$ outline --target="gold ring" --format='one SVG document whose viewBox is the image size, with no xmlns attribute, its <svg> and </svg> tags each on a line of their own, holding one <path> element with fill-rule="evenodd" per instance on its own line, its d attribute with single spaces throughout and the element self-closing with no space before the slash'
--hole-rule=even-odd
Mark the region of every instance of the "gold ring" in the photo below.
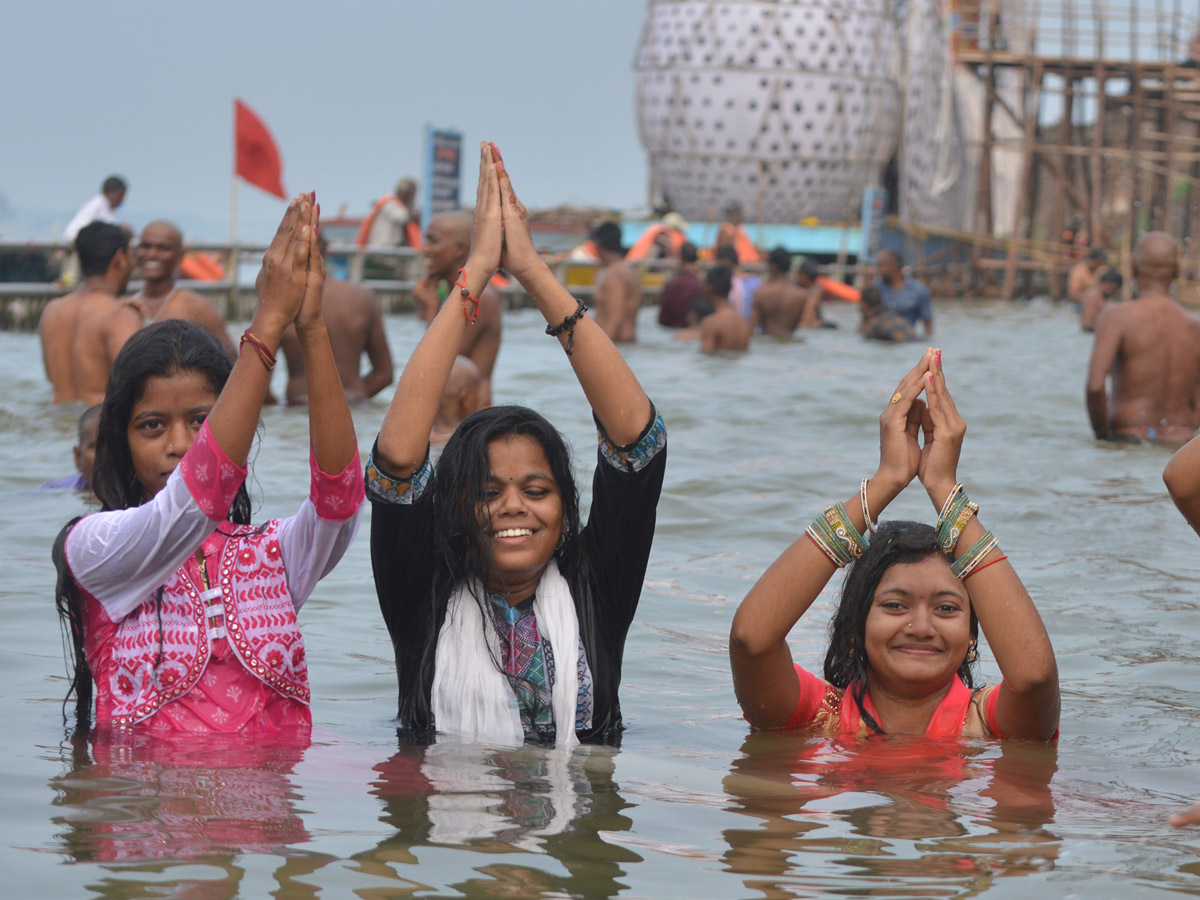
<svg viewBox="0 0 1200 900">
<path fill-rule="evenodd" d="M 902 398 L 902 393 L 898 390 L 892 395 L 890 403 L 895 404 L 899 402 Z"/>
</svg>

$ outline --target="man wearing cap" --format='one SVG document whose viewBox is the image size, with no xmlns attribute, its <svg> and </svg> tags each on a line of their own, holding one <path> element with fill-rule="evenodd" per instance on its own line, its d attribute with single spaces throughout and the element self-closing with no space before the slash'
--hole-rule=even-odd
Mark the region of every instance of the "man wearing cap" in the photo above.
<svg viewBox="0 0 1200 900">
<path fill-rule="evenodd" d="M 613 342 L 631 342 L 636 340 L 636 317 L 641 304 L 642 290 L 639 277 L 625 260 L 625 252 L 622 246 L 620 225 L 606 221 L 596 228 L 591 237 L 597 246 L 598 266 L 594 295 L 595 319 Z"/>
</svg>

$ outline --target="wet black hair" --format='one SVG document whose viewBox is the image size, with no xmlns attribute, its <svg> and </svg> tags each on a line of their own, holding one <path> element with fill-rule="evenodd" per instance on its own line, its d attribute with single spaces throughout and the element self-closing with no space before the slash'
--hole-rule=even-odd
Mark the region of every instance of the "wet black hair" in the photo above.
<svg viewBox="0 0 1200 900">
<path fill-rule="evenodd" d="M 732 269 L 726 265 L 715 265 L 710 268 L 706 274 L 706 283 L 717 296 L 728 297 L 732 288 Z"/>
<path fill-rule="evenodd" d="M 733 266 L 737 266 L 740 260 L 736 249 L 731 245 L 723 245 L 715 251 L 715 260 L 728 263 Z"/>
<path fill-rule="evenodd" d="M 102 184 L 101 192 L 105 194 L 113 193 L 127 190 L 127 184 L 125 180 L 119 176 L 115 175 L 109 175 Z"/>
<path fill-rule="evenodd" d="M 784 247 L 779 246 L 771 251 L 768 258 L 768 262 L 778 270 L 785 273 L 790 270 L 792 256 Z"/>
<path fill-rule="evenodd" d="M 114 256 L 122 249 L 128 250 L 130 239 L 128 233 L 118 226 L 110 223 L 96 221 L 84 226 L 78 233 L 75 239 L 75 248 L 79 257 L 81 273 L 85 277 L 105 275 Z"/>
<path fill-rule="evenodd" d="M 1123 284 L 1123 278 L 1120 272 L 1114 268 L 1110 268 L 1100 275 L 1099 282 L 1104 283 L 1111 282 L 1120 288 Z"/>
<path fill-rule="evenodd" d="M 221 393 L 233 365 L 220 343 L 203 329 L 185 320 L 169 320 L 143 328 L 127 341 L 112 364 L 100 413 L 92 487 L 104 510 L 117 510 L 139 506 L 148 499 L 134 469 L 126 431 L 135 405 L 141 397 L 150 378 L 181 372 L 199 372 L 207 378 L 215 395 Z M 78 519 L 74 519 L 63 528 L 53 546 L 52 557 L 57 573 L 56 604 L 66 641 L 72 650 L 68 663 L 69 690 L 64 701 L 64 720 L 68 702 L 75 696 L 75 734 L 85 736 L 90 729 L 93 688 L 91 671 L 85 656 L 82 599 L 67 566 L 65 547 L 67 536 Z M 228 517 L 237 524 L 249 524 L 252 509 L 244 483 L 239 489 Z M 161 606 L 161 587 L 156 601 Z"/>
<path fill-rule="evenodd" d="M 1087 259 L 1092 260 L 1096 260 L 1107 261 L 1108 257 L 1107 252 L 1102 248 L 1092 248 L 1087 255 Z"/>
<path fill-rule="evenodd" d="M 874 600 L 875 592 L 886 571 L 894 565 L 919 562 L 930 557 L 939 556 L 950 566 L 950 560 L 938 545 L 936 529 L 926 524 L 901 520 L 882 523 L 877 533 L 871 537 L 869 549 L 849 567 L 843 586 L 841 601 L 830 624 L 830 641 L 824 664 L 825 679 L 839 689 L 848 688 L 863 714 L 863 719 L 873 733 L 883 733 L 882 728 L 864 708 L 864 699 L 869 689 L 869 670 L 865 647 L 865 624 Z M 965 655 L 956 672 L 968 688 L 974 687 L 974 663 Z M 970 635 L 973 641 L 978 638 L 978 621 L 972 605 L 970 609 Z"/>
<path fill-rule="evenodd" d="M 622 233 L 620 225 L 614 222 L 606 221 L 597 226 L 593 231 L 591 237 L 601 248 L 624 255 L 625 251 L 622 242 Z"/>
<path fill-rule="evenodd" d="M 810 258 L 806 258 L 799 267 L 799 271 L 814 280 L 820 275 L 820 270 L 818 264 Z"/>
<path fill-rule="evenodd" d="M 93 488 L 103 510 L 117 510 L 139 506 L 148 499 L 134 469 L 127 438 L 127 430 L 134 406 L 143 394 L 149 379 L 181 372 L 199 372 L 207 378 L 214 394 L 219 395 L 229 376 L 233 364 L 221 344 L 211 335 L 193 323 L 176 319 L 150 325 L 130 337 L 114 360 L 106 387 L 98 432 Z M 231 522 L 249 525 L 251 510 L 249 498 L 244 485 L 238 491 L 229 515 Z"/>
<path fill-rule="evenodd" d="M 695 263 L 698 259 L 698 252 L 696 247 L 693 243 L 685 241 L 680 248 L 680 257 L 682 262 L 687 263 Z"/>
<path fill-rule="evenodd" d="M 563 541 L 556 553 L 563 573 L 573 568 L 579 527 L 579 499 L 571 465 L 570 452 L 561 434 L 543 417 L 532 409 L 520 406 L 496 406 L 476 412 L 464 419 L 447 442 L 434 471 L 430 492 L 432 496 L 435 555 L 438 560 L 434 581 L 437 596 L 448 595 L 458 584 L 471 584 L 476 577 L 486 586 L 495 574 L 489 536 L 479 525 L 478 510 L 484 505 L 490 474 L 489 446 L 496 440 L 516 436 L 526 436 L 536 441 L 543 450 L 560 493 L 563 511 Z"/>
</svg>

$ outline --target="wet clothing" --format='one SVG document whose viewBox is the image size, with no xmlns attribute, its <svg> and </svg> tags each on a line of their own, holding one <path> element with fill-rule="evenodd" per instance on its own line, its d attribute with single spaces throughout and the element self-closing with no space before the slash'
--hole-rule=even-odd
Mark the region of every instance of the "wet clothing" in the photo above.
<svg viewBox="0 0 1200 900">
<path fill-rule="evenodd" d="M 876 283 L 886 308 L 904 317 L 910 325 L 914 325 L 919 321 L 932 322 L 932 304 L 929 292 L 922 283 L 906 276 L 903 283 L 895 287 L 881 280 Z"/>
<path fill-rule="evenodd" d="M 311 724 L 306 659 L 295 614 L 321 578 L 333 568 L 353 539 L 364 494 L 356 459 L 335 477 L 322 472 L 310 452 L 311 490 L 296 516 L 257 527 L 235 525 L 224 519 L 247 473 L 226 456 L 205 424 L 160 493 L 141 507 L 86 515 L 70 528 L 64 546 L 71 589 L 81 603 L 85 631 L 84 651 L 96 685 L 96 718 L 100 726 L 129 726 L 144 722 L 150 730 L 183 732 L 268 730 Z"/>
<path fill-rule="evenodd" d="M 73 490 L 89 490 L 89 486 L 86 479 L 83 474 L 77 472 L 72 475 L 48 481 L 39 486 L 38 490 L 54 490 L 58 489 Z"/>
<path fill-rule="evenodd" d="M 870 731 L 850 688 L 841 690 L 795 664 L 800 690 L 797 706 L 790 720 L 781 729 L 811 727 L 820 732 L 841 737 L 866 737 Z M 930 738 L 981 737 L 1004 738 L 996 720 L 996 708 L 999 692 L 995 686 L 970 691 L 956 674 L 949 691 L 937 707 L 924 734 Z M 868 694 L 864 696 L 864 708 L 878 724 L 879 717 Z"/>
<path fill-rule="evenodd" d="M 578 665 L 580 693 L 576 714 L 578 740 L 587 743 L 618 743 L 622 726 L 618 693 L 625 638 L 638 604 L 653 537 L 657 505 L 666 463 L 666 429 L 661 418 L 654 412 L 641 437 L 630 446 L 617 446 L 601 432 L 588 522 L 568 545 L 559 564 L 576 613 L 582 660 L 578 648 L 542 647 L 542 664 L 534 660 L 537 622 L 524 622 L 524 635 L 496 628 L 493 615 L 487 617 L 499 644 L 497 663 L 513 676 L 531 668 L 538 674 L 529 690 L 516 691 L 527 740 L 547 742 L 553 729 L 530 698 L 551 687 L 555 669 Z M 438 592 L 434 581 L 436 562 L 433 529 L 433 492 L 429 487 L 432 469 L 429 459 L 408 479 L 395 478 L 380 469 L 373 452 L 366 468 L 367 496 L 372 502 L 371 556 L 379 603 L 394 646 L 399 691 L 398 718 L 401 731 L 413 740 L 432 740 L 435 728 L 431 692 L 435 678 L 436 648 L 446 617 L 452 586 Z"/>
<path fill-rule="evenodd" d="M 890 342 L 906 342 L 915 340 L 916 336 L 913 327 L 903 316 L 898 313 L 885 309 L 869 322 L 864 335 L 866 339 Z"/>
<path fill-rule="evenodd" d="M 661 325 L 674 328 L 682 328 L 688 325 L 688 314 L 695 300 L 705 295 L 705 285 L 702 279 L 692 271 L 682 270 L 671 277 L 664 286 L 661 294 L 658 320 Z"/>
</svg>

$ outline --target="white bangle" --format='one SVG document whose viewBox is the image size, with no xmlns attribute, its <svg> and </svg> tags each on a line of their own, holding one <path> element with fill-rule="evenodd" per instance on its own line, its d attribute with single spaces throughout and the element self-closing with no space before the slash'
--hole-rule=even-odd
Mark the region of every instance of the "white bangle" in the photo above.
<svg viewBox="0 0 1200 900">
<path fill-rule="evenodd" d="M 871 518 L 868 504 L 867 493 L 867 487 L 869 478 L 864 478 L 861 483 L 860 488 L 860 494 L 861 506 L 866 526 L 872 534 L 878 532 L 879 522 Z"/>
</svg>

